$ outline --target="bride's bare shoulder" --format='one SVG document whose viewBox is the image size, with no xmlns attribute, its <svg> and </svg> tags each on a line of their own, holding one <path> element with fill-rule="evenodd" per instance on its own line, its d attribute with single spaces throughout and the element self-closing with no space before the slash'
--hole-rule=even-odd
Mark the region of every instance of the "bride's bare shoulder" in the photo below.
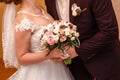
<svg viewBox="0 0 120 80">
<path fill-rule="evenodd" d="M 25 14 L 17 14 L 15 20 L 15 28 L 17 32 L 20 31 L 21 32 L 30 30 L 31 31 L 35 30 L 34 29 L 34 22 L 29 18 L 31 17 Z"/>
<path fill-rule="evenodd" d="M 20 23 L 25 19 L 30 19 L 30 16 L 29 16 L 25 14 L 17 14 L 15 19 L 15 23 Z"/>
</svg>

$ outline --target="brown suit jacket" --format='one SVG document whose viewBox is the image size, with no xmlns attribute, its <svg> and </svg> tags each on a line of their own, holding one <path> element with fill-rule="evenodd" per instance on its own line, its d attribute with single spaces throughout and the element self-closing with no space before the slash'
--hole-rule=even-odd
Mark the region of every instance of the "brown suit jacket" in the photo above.
<svg viewBox="0 0 120 80">
<path fill-rule="evenodd" d="M 76 25 L 77 25 L 77 29 L 80 34 L 80 37 L 79 37 L 81 44 L 79 48 L 77 49 L 76 50 L 80 58 L 82 59 L 83 63 L 87 69 L 90 73 L 98 78 L 98 80 L 103 80 L 103 79 L 108 77 L 113 74 L 116 74 L 120 72 L 120 68 L 118 67 L 120 64 L 120 44 L 118 38 L 118 27 L 115 14 L 111 3 L 111 0 L 70 0 L 70 22 L 71 22 Z M 57 14 L 55 0 L 45 0 L 46 6 L 47 6 L 47 10 L 51 15 L 54 19 L 59 19 Z M 82 9 L 87 8 L 87 10 L 81 13 L 81 15 L 75 17 L 73 16 L 72 15 L 71 7 L 73 3 L 75 3 Z M 120 80 L 120 78 L 118 79 L 119 78 L 115 79 L 113 80 Z M 79 78 L 78 80 L 80 80 Z M 76 67 L 77 69 L 77 66 Z M 110 72 L 111 71 L 113 72 Z M 120 77 L 120 74 L 119 75 Z"/>
</svg>

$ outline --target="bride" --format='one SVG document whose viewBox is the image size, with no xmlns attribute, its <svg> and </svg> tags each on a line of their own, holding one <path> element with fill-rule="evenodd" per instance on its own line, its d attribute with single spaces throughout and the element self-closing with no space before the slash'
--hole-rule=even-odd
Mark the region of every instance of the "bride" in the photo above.
<svg viewBox="0 0 120 80">
<path fill-rule="evenodd" d="M 48 49 L 43 49 L 44 47 L 40 42 L 39 40 L 41 31 L 40 31 L 42 27 L 46 27 L 44 26 L 54 22 L 54 19 L 46 12 L 45 12 L 43 8 L 39 7 L 35 4 L 35 0 L 2 0 L 2 2 L 4 2 L 7 4 L 6 9 L 4 15 L 2 40 L 3 46 L 3 56 L 4 62 L 6 67 L 16 67 L 17 69 L 17 71 L 7 80 L 74 80 L 72 76 L 67 68 L 60 60 L 62 59 L 60 58 L 67 58 L 57 49 L 52 50 L 50 55 L 46 56 L 49 51 Z M 20 4 L 20 7 L 18 11 L 16 11 L 15 4 Z M 56 61 L 60 61 L 60 62 L 59 63 Z"/>
</svg>

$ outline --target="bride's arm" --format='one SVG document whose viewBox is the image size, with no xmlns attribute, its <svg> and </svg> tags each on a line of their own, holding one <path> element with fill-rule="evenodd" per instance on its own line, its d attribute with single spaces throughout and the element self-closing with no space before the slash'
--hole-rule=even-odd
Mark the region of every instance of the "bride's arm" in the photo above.
<svg viewBox="0 0 120 80">
<path fill-rule="evenodd" d="M 23 65 L 32 64 L 36 63 L 41 62 L 47 59 L 60 58 L 62 56 L 64 55 L 60 52 L 61 51 L 56 48 L 53 50 L 51 52 L 47 57 L 46 55 L 48 54 L 49 50 L 47 50 L 47 49 L 42 52 L 31 53 L 29 50 L 30 49 L 30 45 L 31 31 L 30 30 L 28 31 L 23 31 L 25 32 L 17 31 L 16 34 L 15 38 L 16 42 L 16 52 L 19 63 Z"/>
<path fill-rule="evenodd" d="M 31 35 L 31 31 L 30 30 L 28 31 L 22 31 L 24 32 L 17 31 L 16 34 L 15 38 L 16 44 L 16 52 L 18 60 L 20 64 L 31 64 L 40 62 L 49 58 L 48 56 L 46 57 L 47 52 L 48 54 L 48 50 L 46 50 L 42 52 L 32 53 L 29 51 L 30 47 L 30 41 Z"/>
<path fill-rule="evenodd" d="M 48 52 L 48 50 L 44 50 L 43 52 L 31 53 L 30 50 L 30 41 L 32 32 L 31 29 L 28 28 L 33 25 L 30 25 L 31 22 L 28 20 L 27 21 L 27 16 L 21 15 L 21 14 L 15 18 L 17 19 L 15 21 L 17 25 L 18 22 L 18 28 L 16 24 L 15 28 L 16 32 L 15 33 L 15 37 L 16 51 L 17 58 L 20 64 L 26 65 L 27 64 L 32 64 L 40 62 L 49 58 L 50 58 L 50 56 L 46 56 L 46 55 Z M 24 31 L 21 31 L 22 30 Z"/>
<path fill-rule="evenodd" d="M 32 23 L 30 19 L 29 21 L 29 16 L 27 19 L 27 16 L 21 15 L 19 15 L 16 19 L 16 25 L 18 22 L 18 27 L 17 24 L 15 28 L 16 28 L 15 38 L 16 50 L 17 57 L 20 64 L 32 64 L 40 62 L 47 59 L 54 58 L 59 58 L 64 55 L 60 52 L 60 51 L 56 49 L 52 50 L 50 55 L 46 56 L 48 54 L 49 50 L 45 50 L 41 52 L 31 53 L 30 50 L 30 41 L 32 33 L 33 28 L 30 27 L 32 26 L 34 27 L 33 23 Z"/>
</svg>

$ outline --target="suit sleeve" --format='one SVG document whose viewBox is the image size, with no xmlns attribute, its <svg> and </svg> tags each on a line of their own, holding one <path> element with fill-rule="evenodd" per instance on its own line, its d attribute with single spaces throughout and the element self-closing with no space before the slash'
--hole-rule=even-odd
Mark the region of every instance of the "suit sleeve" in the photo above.
<svg viewBox="0 0 120 80">
<path fill-rule="evenodd" d="M 92 1 L 90 5 L 92 6 L 92 10 L 91 10 L 94 16 L 95 20 L 95 21 L 97 24 L 96 28 L 100 29 L 99 30 L 94 36 L 89 39 L 85 41 L 81 44 L 79 49 L 76 49 L 76 50 L 78 53 L 79 57 L 81 57 L 81 59 L 85 62 L 91 59 L 96 56 L 99 52 L 101 50 L 113 43 L 118 39 L 118 27 L 116 19 L 112 5 L 111 0 L 90 0 Z"/>
</svg>

